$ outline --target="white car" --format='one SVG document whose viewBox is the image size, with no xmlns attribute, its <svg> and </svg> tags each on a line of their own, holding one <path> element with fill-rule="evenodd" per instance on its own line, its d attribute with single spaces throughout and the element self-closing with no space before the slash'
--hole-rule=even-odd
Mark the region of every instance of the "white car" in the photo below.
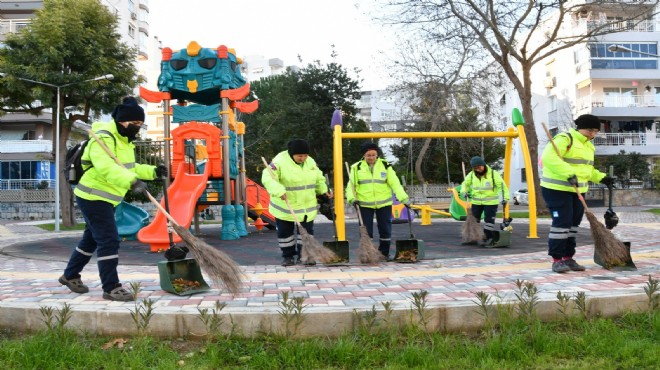
<svg viewBox="0 0 660 370">
<path fill-rule="evenodd" d="M 514 205 L 528 205 L 528 190 L 526 189 L 519 189 L 518 191 L 514 192 L 512 201 Z"/>
</svg>

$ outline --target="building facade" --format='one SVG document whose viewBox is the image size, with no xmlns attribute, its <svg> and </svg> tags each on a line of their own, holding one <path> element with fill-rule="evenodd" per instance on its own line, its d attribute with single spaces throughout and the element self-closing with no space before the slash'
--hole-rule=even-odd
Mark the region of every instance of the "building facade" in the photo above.
<svg viewBox="0 0 660 370">
<path fill-rule="evenodd" d="M 38 116 L 21 113 L 8 113 L 0 117 L 0 189 L 17 189 L 54 187 L 55 173 L 53 146 L 52 111 L 48 109 Z M 149 71 L 155 67 L 149 62 L 158 42 L 157 38 L 149 38 L 149 25 L 148 21 L 149 11 L 148 0 L 100 0 L 118 19 L 117 31 L 121 36 L 121 41 L 135 48 L 138 54 L 135 64 L 139 74 L 146 84 L 153 74 Z M 43 6 L 43 1 L 0 1 L 0 47 L 7 34 L 16 32 L 24 27 L 28 27 L 37 10 Z"/>
<path fill-rule="evenodd" d="M 642 154 L 651 169 L 660 157 L 660 67 L 658 44 L 660 40 L 660 18 L 656 14 L 660 9 L 649 7 L 642 2 L 628 4 L 627 7 L 647 7 L 647 17 L 633 21 L 626 21 L 625 7 L 605 7 L 587 2 L 562 25 L 562 31 L 576 35 L 584 34 L 588 29 L 608 24 L 613 33 L 595 37 L 585 43 L 561 50 L 535 65 L 532 71 L 532 84 L 534 115 L 539 142 L 539 154 L 549 141 L 540 123 L 545 122 L 553 134 L 567 130 L 573 126 L 573 119 L 582 114 L 592 114 L 601 118 L 601 130 L 594 142 L 597 157 L 616 155 L 623 151 L 627 153 L 636 152 Z M 511 84 L 504 83 L 501 88 L 495 90 L 503 119 L 510 123 L 512 109 L 520 106 L 520 101 Z M 514 148 L 512 176 L 510 187 L 512 192 L 528 186 L 524 173 L 525 167 L 518 140 Z"/>
</svg>

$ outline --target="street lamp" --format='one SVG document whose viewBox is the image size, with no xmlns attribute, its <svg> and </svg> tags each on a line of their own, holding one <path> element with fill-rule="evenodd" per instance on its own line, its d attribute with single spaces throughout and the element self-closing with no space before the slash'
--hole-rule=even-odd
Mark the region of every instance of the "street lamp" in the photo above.
<svg viewBox="0 0 660 370">
<path fill-rule="evenodd" d="M 611 45 L 606 49 L 611 52 L 626 52 L 637 53 L 643 55 L 645 55 L 657 58 L 660 57 L 658 54 L 654 54 L 640 51 L 633 50 L 621 45 Z"/>
<path fill-rule="evenodd" d="M 107 74 L 94 78 L 70 83 L 62 85 L 57 85 L 43 82 L 15 76 L 12 75 L 13 78 L 24 81 L 46 86 L 56 89 L 57 101 L 56 107 L 57 111 L 56 115 L 55 132 L 55 189 L 56 187 L 55 196 L 55 231 L 60 232 L 60 189 L 59 191 L 60 183 L 60 154 L 59 147 L 60 127 L 61 89 L 73 85 L 88 82 L 103 80 L 111 80 L 115 77 L 111 74 Z M 8 75 L 3 72 L 0 72 L 0 77 L 4 77 Z"/>
</svg>

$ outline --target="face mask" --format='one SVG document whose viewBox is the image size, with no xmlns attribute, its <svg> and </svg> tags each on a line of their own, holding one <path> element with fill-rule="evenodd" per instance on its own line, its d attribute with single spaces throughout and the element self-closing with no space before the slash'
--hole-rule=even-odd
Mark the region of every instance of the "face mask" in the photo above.
<svg viewBox="0 0 660 370">
<path fill-rule="evenodd" d="M 135 140 L 141 128 L 135 125 L 130 124 L 126 127 L 124 127 L 120 124 L 117 123 L 117 125 L 118 133 L 123 136 L 128 138 L 128 141 L 131 142 Z"/>
</svg>

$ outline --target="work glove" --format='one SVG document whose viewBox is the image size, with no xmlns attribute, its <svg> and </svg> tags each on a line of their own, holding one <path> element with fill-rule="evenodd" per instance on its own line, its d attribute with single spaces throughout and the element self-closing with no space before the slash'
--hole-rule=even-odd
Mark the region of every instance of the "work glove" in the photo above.
<svg viewBox="0 0 660 370">
<path fill-rule="evenodd" d="M 601 184 L 606 185 L 608 189 L 610 189 L 614 188 L 614 180 L 613 178 L 609 176 L 605 176 L 600 182 Z"/>
<path fill-rule="evenodd" d="M 401 202 L 404 206 L 408 207 L 412 204 L 411 203 L 409 199 L 407 199 Z"/>
<path fill-rule="evenodd" d="M 507 200 L 502 200 L 501 202 L 502 206 L 506 206 L 508 202 Z"/>
<path fill-rule="evenodd" d="M 189 248 L 185 246 L 175 246 L 167 249 L 164 254 L 165 258 L 169 261 L 178 260 L 184 259 L 189 251 Z"/>
<path fill-rule="evenodd" d="M 569 182 L 571 186 L 578 186 L 578 180 L 576 175 L 574 175 L 568 178 L 568 182 Z"/>
<path fill-rule="evenodd" d="M 146 183 L 140 180 L 136 180 L 136 181 L 132 183 L 131 188 L 132 192 L 137 194 L 141 194 L 145 193 L 148 189 Z"/>
<path fill-rule="evenodd" d="M 353 200 L 349 203 L 353 206 L 359 206 L 360 204 L 358 200 L 356 199 Z"/>
<path fill-rule="evenodd" d="M 156 178 L 167 178 L 168 176 L 168 170 L 166 166 L 164 165 L 159 165 L 155 168 L 155 172 Z"/>
</svg>

